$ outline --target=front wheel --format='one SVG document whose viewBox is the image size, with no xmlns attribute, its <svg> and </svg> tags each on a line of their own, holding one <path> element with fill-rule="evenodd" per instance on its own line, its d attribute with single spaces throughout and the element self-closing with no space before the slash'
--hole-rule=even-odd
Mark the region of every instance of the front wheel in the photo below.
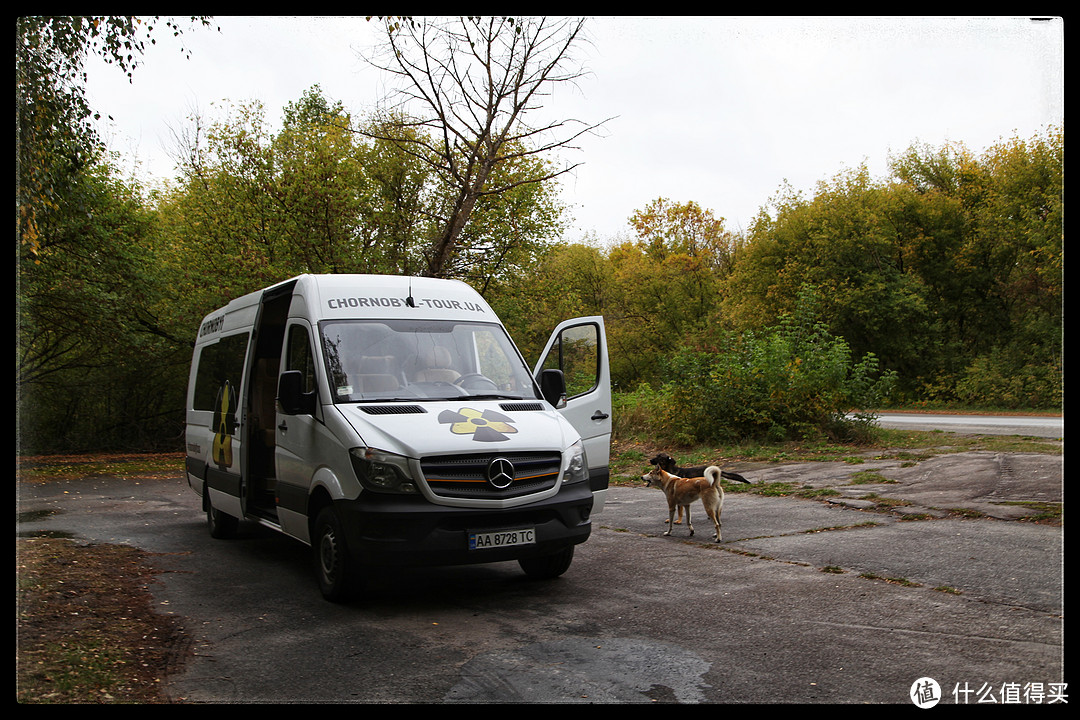
<svg viewBox="0 0 1080 720">
<path fill-rule="evenodd" d="M 551 579 L 562 575 L 571 565 L 574 554 L 574 546 L 570 546 L 550 555 L 536 557 L 522 558 L 518 561 L 522 569 L 531 579 Z"/>
<path fill-rule="evenodd" d="M 333 602 L 341 602 L 347 600 L 358 587 L 358 575 L 346 541 L 340 520 L 332 505 L 324 508 L 318 513 L 315 524 L 313 538 L 313 546 L 314 562 L 320 589 L 324 598 Z"/>
</svg>

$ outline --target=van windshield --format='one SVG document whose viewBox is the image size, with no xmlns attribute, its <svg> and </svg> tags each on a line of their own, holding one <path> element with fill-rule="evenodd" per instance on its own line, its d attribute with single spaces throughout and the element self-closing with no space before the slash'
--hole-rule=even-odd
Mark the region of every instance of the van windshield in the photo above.
<svg viewBox="0 0 1080 720">
<path fill-rule="evenodd" d="M 331 390 L 336 403 L 401 400 L 479 398 L 539 399 L 539 393 L 529 371 L 502 327 L 498 324 L 445 321 L 389 320 L 351 320 L 347 321 L 325 321 L 319 326 Z"/>
</svg>

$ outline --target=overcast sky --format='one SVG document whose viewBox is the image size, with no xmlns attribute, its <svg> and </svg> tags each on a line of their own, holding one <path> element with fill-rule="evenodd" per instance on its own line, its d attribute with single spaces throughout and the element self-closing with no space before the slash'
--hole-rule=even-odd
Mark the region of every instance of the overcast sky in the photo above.
<svg viewBox="0 0 1080 720">
<path fill-rule="evenodd" d="M 628 217 L 658 197 L 696 202 L 724 219 L 730 230 L 748 229 L 754 216 L 785 183 L 810 194 L 817 183 L 865 163 L 876 180 L 886 178 L 888 158 L 917 143 L 935 147 L 958 141 L 977 153 L 1002 140 L 1028 139 L 1063 120 L 1063 21 L 1010 17 L 615 17 L 592 18 L 581 54 L 590 73 L 574 90 L 560 88 L 547 112 L 594 122 L 613 117 L 600 136 L 584 139 L 580 151 L 563 153 L 562 160 L 584 164 L 563 181 L 563 197 L 577 221 L 567 240 L 594 235 L 603 242 L 628 233 Z M 173 176 L 173 136 L 196 110 L 210 120 L 224 118 L 221 102 L 261 101 L 276 125 L 284 106 L 318 83 L 328 98 L 361 115 L 383 95 L 383 78 L 359 59 L 375 43 L 377 26 L 361 17 L 218 17 L 211 22 L 221 30 L 190 28 L 181 38 L 191 57 L 186 60 L 162 24 L 131 84 L 116 67 L 89 64 L 90 101 L 115 121 L 102 129 L 112 148 L 155 177 Z"/>
</svg>

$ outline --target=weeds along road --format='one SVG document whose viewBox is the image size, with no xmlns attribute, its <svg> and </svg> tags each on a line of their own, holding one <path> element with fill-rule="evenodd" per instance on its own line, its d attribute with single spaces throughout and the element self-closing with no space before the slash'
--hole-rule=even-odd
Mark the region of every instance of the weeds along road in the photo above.
<svg viewBox="0 0 1080 720">
<path fill-rule="evenodd" d="M 147 479 L 100 476 L 19 486 L 20 513 L 36 518 L 18 526 L 20 533 L 68 533 L 80 541 L 132 544 L 158 554 L 159 582 L 154 590 L 162 612 L 181 617 L 191 637 L 192 655 L 167 687 L 174 700 L 192 703 L 362 702 L 413 703 L 705 703 L 910 703 L 909 692 L 919 678 L 935 679 L 945 704 L 990 698 L 1064 682 L 1062 527 L 1029 521 L 1039 508 L 1061 502 L 1061 456 L 971 452 L 914 462 L 814 463 L 761 466 L 739 469 L 755 485 L 792 481 L 817 493 L 807 497 L 763 495 L 729 489 L 723 512 L 723 542 L 715 544 L 699 510 L 693 539 L 684 524 L 665 537 L 666 508 L 661 493 L 638 485 L 615 486 L 569 571 L 557 581 L 530 582 L 513 563 L 372 574 L 366 594 L 354 603 L 335 605 L 321 600 L 305 546 L 251 524 L 233 541 L 209 538 L 198 500 L 179 477 Z"/>
</svg>

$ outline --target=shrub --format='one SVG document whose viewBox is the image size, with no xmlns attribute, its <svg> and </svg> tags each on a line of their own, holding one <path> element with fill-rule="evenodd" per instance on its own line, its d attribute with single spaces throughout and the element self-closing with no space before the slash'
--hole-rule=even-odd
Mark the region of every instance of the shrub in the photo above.
<svg viewBox="0 0 1080 720">
<path fill-rule="evenodd" d="M 1015 409 L 1022 408 L 1060 408 L 1063 395 L 1063 379 L 1060 362 L 1033 362 L 1023 353 L 1011 348 L 1006 349 L 996 348 L 987 355 L 978 358 L 972 362 L 956 383 L 955 394 L 960 401 L 975 406 Z"/>
<path fill-rule="evenodd" d="M 648 383 L 644 383 L 633 391 L 613 393 L 613 434 L 615 438 L 636 439 L 643 437 L 670 437 L 670 429 L 667 425 L 667 413 L 670 404 L 667 392 L 653 388 Z"/>
<path fill-rule="evenodd" d="M 813 318 L 811 298 L 775 327 L 759 332 L 727 337 L 722 345 L 708 350 L 684 349 L 675 353 L 668 364 L 662 392 L 649 400 L 662 405 L 662 410 L 650 409 L 650 414 L 661 418 L 667 438 L 681 443 L 737 441 L 750 438 L 778 441 L 824 435 L 835 440 L 857 440 L 865 436 L 875 419 L 874 409 L 883 401 L 895 381 L 895 373 L 878 373 L 878 359 L 871 353 L 854 363 L 847 342 L 828 333 L 824 325 Z"/>
</svg>

